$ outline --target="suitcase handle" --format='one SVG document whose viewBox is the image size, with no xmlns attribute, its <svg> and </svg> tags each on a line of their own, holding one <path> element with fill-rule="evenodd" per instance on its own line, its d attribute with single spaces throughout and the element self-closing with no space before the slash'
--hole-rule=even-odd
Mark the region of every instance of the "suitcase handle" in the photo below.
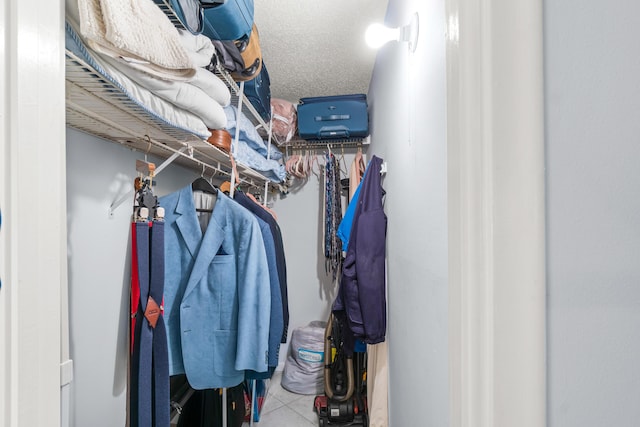
<svg viewBox="0 0 640 427">
<path fill-rule="evenodd" d="M 327 116 L 316 116 L 314 117 L 315 121 L 331 121 L 344 120 L 348 120 L 350 119 L 350 115 L 329 115 Z"/>
<path fill-rule="evenodd" d="M 349 138 L 349 132 L 345 130 L 331 130 L 329 131 L 321 131 L 319 134 L 320 138 L 326 137 L 337 138 L 343 137 L 345 138 Z"/>
</svg>

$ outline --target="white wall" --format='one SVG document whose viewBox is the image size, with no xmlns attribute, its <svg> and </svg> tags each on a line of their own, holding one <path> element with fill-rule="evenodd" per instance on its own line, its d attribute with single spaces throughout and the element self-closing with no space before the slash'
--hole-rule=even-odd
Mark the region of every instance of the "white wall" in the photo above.
<svg viewBox="0 0 640 427">
<path fill-rule="evenodd" d="M 71 356 L 74 361 L 75 377 L 71 387 L 71 426 L 111 427 L 123 424 L 126 416 L 127 346 L 130 274 L 130 202 L 125 202 L 115 212 L 114 218 L 108 218 L 108 206 L 130 187 L 135 177 L 135 159 L 144 155 L 68 128 L 67 144 L 69 281 L 70 293 Z M 306 325 L 313 320 L 326 320 L 337 289 L 325 272 L 322 248 L 322 184 L 313 175 L 307 183 L 285 197 L 270 196 L 282 231 L 287 260 L 288 289 L 290 316 L 289 339 L 294 328 Z M 192 181 L 198 175 L 173 164 L 158 176 L 156 194 L 163 195 L 180 188 Z M 279 363 L 284 364 L 288 345 L 282 345 Z M 354 154 L 346 152 L 345 164 L 349 166 Z"/>
<path fill-rule="evenodd" d="M 640 181 L 640 145 L 637 140 L 640 133 L 640 52 L 637 41 L 640 37 L 640 3 L 632 0 L 545 0 L 547 189 L 548 289 L 548 426 L 553 427 L 637 426 L 640 418 L 640 406 L 636 402 L 640 391 L 640 261 L 640 199 L 638 189 Z"/>
<path fill-rule="evenodd" d="M 111 203 L 131 188 L 135 177 L 135 158 L 143 159 L 144 155 L 71 129 L 67 129 L 67 185 L 68 257 L 71 357 L 74 362 L 74 380 L 71 384 L 71 401 L 70 416 L 71 426 L 112 427 L 125 425 L 127 394 L 127 366 L 130 271 L 130 225 L 132 202 L 125 202 L 116 210 L 113 218 L 108 218 L 108 209 Z M 194 179 L 194 173 L 172 164 L 158 176 L 156 194 L 160 196 L 179 189 Z M 159 165 L 161 161 L 149 159 Z"/>
<path fill-rule="evenodd" d="M 387 192 L 385 206 L 388 219 L 387 246 L 388 270 L 388 325 L 390 396 L 390 425 L 394 427 L 415 426 L 447 426 L 449 418 L 448 410 L 447 315 L 448 300 L 447 283 L 447 185 L 445 47 L 445 21 L 444 0 L 390 0 L 385 23 L 390 26 L 399 26 L 408 23 L 411 12 L 420 11 L 420 36 L 416 52 L 410 56 L 405 45 L 390 43 L 379 50 L 369 95 L 372 126 L 372 145 L 367 153 L 377 155 L 387 161 L 388 170 L 382 184 Z"/>
</svg>

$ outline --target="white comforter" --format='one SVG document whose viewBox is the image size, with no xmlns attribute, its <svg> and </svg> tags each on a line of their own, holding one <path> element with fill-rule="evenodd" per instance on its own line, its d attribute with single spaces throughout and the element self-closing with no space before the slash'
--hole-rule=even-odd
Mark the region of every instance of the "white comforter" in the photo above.
<svg viewBox="0 0 640 427">
<path fill-rule="evenodd" d="M 137 93 L 142 104 L 153 104 L 157 109 L 160 103 L 143 94 L 145 89 L 182 110 L 201 119 L 205 128 L 214 129 L 225 128 L 227 120 L 222 107 L 229 105 L 231 95 L 226 85 L 214 74 L 203 68 L 209 64 L 216 49 L 207 37 L 177 30 L 160 9 L 150 0 L 87 0 L 66 0 L 67 18 L 70 22 L 80 26 L 91 47 L 97 47 L 98 51 L 88 51 L 119 83 L 128 88 L 129 93 Z M 104 43 L 113 38 L 115 44 L 149 57 L 150 61 L 139 61 L 117 55 L 119 51 L 106 49 Z M 175 65 L 190 64 L 189 78 L 184 74 L 178 79 L 167 74 L 176 71 L 169 68 L 159 73 L 156 62 Z M 166 45 L 166 57 L 162 57 L 161 47 L 152 41 L 141 43 L 142 34 L 149 39 L 163 40 Z M 161 116 L 176 116 L 168 111 L 170 107 L 162 107 Z M 198 134 L 209 134 L 208 130 L 202 131 L 202 126 L 198 126 Z M 132 39 L 122 39 L 128 33 Z M 148 14 L 141 16 L 142 11 Z"/>
<path fill-rule="evenodd" d="M 184 48 L 177 30 L 168 18 L 152 0 L 77 0 L 78 17 L 82 35 L 92 49 L 122 62 L 126 62 L 129 66 L 163 79 L 180 80 L 188 80 L 195 75 L 195 67 Z"/>
<path fill-rule="evenodd" d="M 192 133 L 203 139 L 207 139 L 211 134 L 201 119 L 190 112 L 177 108 L 172 104 L 157 96 L 145 88 L 137 84 L 117 68 L 102 60 L 94 54 L 89 53 L 70 23 L 66 24 L 66 48 L 77 56 L 84 60 L 104 77 L 115 85 L 130 99 L 146 111 L 152 116 L 169 125 Z"/>
<path fill-rule="evenodd" d="M 128 76 L 133 81 L 174 105 L 201 118 L 209 129 L 220 129 L 226 127 L 227 119 L 223 107 L 229 105 L 231 96 L 228 87 L 214 74 L 203 68 L 196 68 L 195 76 L 189 82 L 169 81 L 159 79 L 106 56 L 102 56 L 101 59 Z"/>
</svg>

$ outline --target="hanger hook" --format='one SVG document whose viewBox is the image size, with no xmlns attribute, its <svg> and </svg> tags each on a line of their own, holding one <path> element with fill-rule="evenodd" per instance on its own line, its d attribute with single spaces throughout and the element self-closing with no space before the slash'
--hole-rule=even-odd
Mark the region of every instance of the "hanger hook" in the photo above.
<svg viewBox="0 0 640 427">
<path fill-rule="evenodd" d="M 152 142 L 148 134 L 145 134 L 144 136 L 146 139 L 148 143 L 147 152 L 146 150 L 144 157 L 146 163 L 147 160 L 147 156 L 151 149 L 152 143 Z"/>
<path fill-rule="evenodd" d="M 213 179 L 217 174 L 217 169 L 214 168 L 211 175 L 209 179 L 209 183 L 211 183 L 213 185 L 212 183 Z"/>
<path fill-rule="evenodd" d="M 201 166 L 202 166 L 202 168 L 201 177 L 204 178 L 205 168 L 204 162 Z"/>
</svg>

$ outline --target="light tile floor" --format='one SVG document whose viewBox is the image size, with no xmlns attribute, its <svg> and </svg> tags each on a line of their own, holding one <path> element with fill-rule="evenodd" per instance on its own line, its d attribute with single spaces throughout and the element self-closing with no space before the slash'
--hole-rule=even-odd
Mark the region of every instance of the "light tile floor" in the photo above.
<svg viewBox="0 0 640 427">
<path fill-rule="evenodd" d="M 259 422 L 254 422 L 254 426 L 259 427 L 318 427 L 318 418 L 313 409 L 314 395 L 303 395 L 292 393 L 282 388 L 281 383 L 282 371 L 276 371 L 271 379 L 267 397 L 263 406 Z M 243 427 L 249 426 L 249 422 L 244 422 Z"/>
</svg>

